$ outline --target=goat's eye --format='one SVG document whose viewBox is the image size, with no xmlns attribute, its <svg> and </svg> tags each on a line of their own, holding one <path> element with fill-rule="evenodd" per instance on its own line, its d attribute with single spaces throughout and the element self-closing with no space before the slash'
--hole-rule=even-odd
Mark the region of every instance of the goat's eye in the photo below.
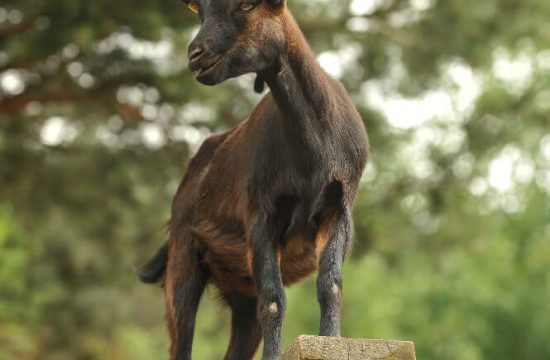
<svg viewBox="0 0 550 360">
<path fill-rule="evenodd" d="M 196 14 L 200 13 L 199 12 L 199 5 L 194 1 L 190 1 L 187 6 L 190 11 Z"/>
<path fill-rule="evenodd" d="M 241 11 L 247 12 L 252 10 L 254 7 L 254 5 L 249 3 L 241 3 L 239 7 Z"/>
</svg>

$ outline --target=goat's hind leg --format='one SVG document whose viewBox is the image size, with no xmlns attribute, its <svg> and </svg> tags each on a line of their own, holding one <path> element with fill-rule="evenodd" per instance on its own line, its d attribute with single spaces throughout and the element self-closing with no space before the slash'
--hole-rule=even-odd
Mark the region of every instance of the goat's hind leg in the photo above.
<svg viewBox="0 0 550 360">
<path fill-rule="evenodd" d="M 170 238 L 168 252 L 169 252 L 166 272 L 165 291 L 168 325 L 171 338 L 170 360 L 190 360 L 191 356 L 196 314 L 200 300 L 206 284 L 207 278 L 206 272 L 200 267 L 196 242 L 189 236 L 179 236 Z"/>
<path fill-rule="evenodd" d="M 257 299 L 237 294 L 223 296 L 230 307 L 232 312 L 231 327 L 231 336 L 229 346 L 224 360 L 251 360 L 255 353 L 262 338 L 261 329 L 257 316 Z"/>
</svg>

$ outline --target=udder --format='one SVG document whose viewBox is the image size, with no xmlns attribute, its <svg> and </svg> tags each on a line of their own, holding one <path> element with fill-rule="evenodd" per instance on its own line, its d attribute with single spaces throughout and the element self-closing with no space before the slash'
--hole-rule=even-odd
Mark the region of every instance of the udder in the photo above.
<svg viewBox="0 0 550 360">
<path fill-rule="evenodd" d="M 326 246 L 331 234 L 335 218 L 329 216 L 319 227 L 314 239 L 312 240 L 304 236 L 299 235 L 290 239 L 281 250 L 280 260 L 280 264 L 284 286 L 290 285 L 301 280 L 317 270 L 320 258 Z"/>
<path fill-rule="evenodd" d="M 252 253 L 245 243 L 236 244 L 234 243 L 230 246 L 217 247 L 205 253 L 204 261 L 209 269 L 210 275 L 210 281 L 224 293 L 236 292 L 250 296 L 257 296 L 255 284 L 253 280 L 252 263 Z M 314 242 L 310 241 L 304 241 L 302 238 L 296 237 L 287 242 L 285 246 L 280 248 L 278 252 L 278 258 L 283 284 L 288 286 L 301 280 L 317 270 L 319 258 L 317 249 Z"/>
<path fill-rule="evenodd" d="M 301 280 L 317 270 L 318 264 L 318 257 L 316 243 L 301 236 L 296 236 L 289 240 L 284 247 L 281 248 L 279 260 L 283 284 L 287 286 L 297 282 Z"/>
</svg>

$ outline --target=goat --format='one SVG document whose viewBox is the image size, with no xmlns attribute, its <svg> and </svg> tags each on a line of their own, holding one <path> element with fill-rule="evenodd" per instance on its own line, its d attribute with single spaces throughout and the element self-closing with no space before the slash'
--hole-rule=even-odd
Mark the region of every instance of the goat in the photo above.
<svg viewBox="0 0 550 360">
<path fill-rule="evenodd" d="M 342 295 L 342 265 L 353 231 L 352 208 L 368 152 L 367 134 L 360 116 L 342 85 L 328 76 L 320 67 L 284 0 L 185 0 L 191 10 L 197 13 L 203 25 L 188 49 L 189 67 L 201 84 L 214 85 L 246 73 L 257 73 L 255 89 L 260 92 L 266 83 L 271 90 L 253 110 L 247 119 L 228 131 L 207 138 L 190 162 L 173 201 L 168 241 L 140 271 L 141 280 L 148 283 L 162 282 L 165 294 L 168 326 L 171 338 L 170 359 L 190 359 L 197 307 L 206 285 L 211 284 L 219 289 L 221 297 L 232 311 L 231 334 L 225 360 L 252 359 L 262 337 L 264 341 L 263 360 L 272 360 L 281 356 L 281 329 L 286 303 L 284 287 L 295 283 L 318 269 L 317 296 L 321 309 L 320 336 L 339 336 Z"/>
</svg>

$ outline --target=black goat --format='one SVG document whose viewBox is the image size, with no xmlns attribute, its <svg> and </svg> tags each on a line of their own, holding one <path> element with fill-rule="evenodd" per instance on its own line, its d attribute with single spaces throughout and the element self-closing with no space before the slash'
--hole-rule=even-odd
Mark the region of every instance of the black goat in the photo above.
<svg viewBox="0 0 550 360">
<path fill-rule="evenodd" d="M 321 307 L 320 336 L 339 336 L 342 293 L 342 264 L 352 236 L 352 207 L 367 158 L 368 140 L 361 118 L 341 84 L 328 76 L 320 67 L 283 0 L 187 0 L 188 6 L 200 16 L 202 28 L 188 49 L 189 68 L 197 73 L 197 81 L 211 86 L 245 73 L 257 73 L 255 89 L 261 91 L 265 82 L 271 90 L 254 109 L 248 119 L 227 132 L 208 138 L 191 161 L 173 202 L 169 240 L 152 260 L 141 269 L 140 277 L 146 282 L 163 281 L 171 341 L 170 359 L 190 359 L 196 311 L 205 286 L 210 283 L 217 287 L 232 311 L 232 327 L 230 343 L 225 359 L 240 360 L 251 359 L 263 337 L 264 341 L 263 360 L 277 359 L 281 353 L 281 330 L 286 301 L 283 286 L 290 285 L 318 270 L 317 295 Z"/>
</svg>

